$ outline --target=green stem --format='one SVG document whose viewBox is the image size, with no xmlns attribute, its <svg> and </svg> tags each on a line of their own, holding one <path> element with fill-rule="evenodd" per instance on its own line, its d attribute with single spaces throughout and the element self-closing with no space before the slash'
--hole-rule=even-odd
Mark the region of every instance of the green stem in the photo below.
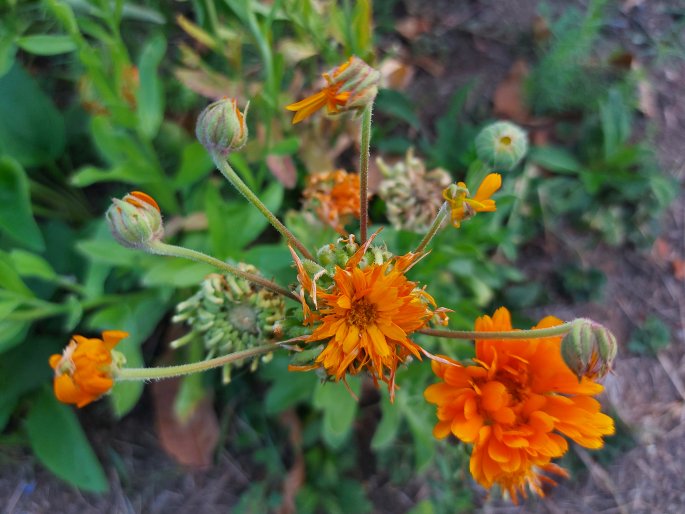
<svg viewBox="0 0 685 514">
<path fill-rule="evenodd" d="M 154 254 L 184 258 L 199 262 L 203 262 L 256 284 L 276 293 L 299 302 L 299 298 L 292 292 L 265 278 L 255 274 L 241 270 L 238 268 L 220 260 L 195 250 L 173 245 L 166 244 L 160 241 L 154 241 L 142 249 Z"/>
<path fill-rule="evenodd" d="M 373 103 L 369 103 L 366 107 L 363 113 L 361 125 L 360 164 L 359 170 L 360 178 L 360 236 L 361 244 L 365 244 L 368 234 L 368 171 L 370 151 L 371 128 Z"/>
<path fill-rule="evenodd" d="M 223 156 L 213 153 L 212 155 L 215 165 L 228 181 L 249 201 L 261 212 L 278 232 L 285 238 L 289 245 L 294 247 L 306 258 L 315 262 L 315 258 L 312 255 L 304 246 L 289 230 L 268 208 L 252 191 L 235 172 Z"/>
<path fill-rule="evenodd" d="M 191 374 L 201 372 L 220 367 L 226 364 L 268 353 L 279 348 L 282 343 L 271 343 L 254 347 L 250 349 L 211 359 L 187 364 L 164 367 L 142 368 L 125 368 L 119 371 L 116 376 L 116 381 L 129 381 L 134 380 L 138 381 L 155 380 Z"/>
<path fill-rule="evenodd" d="M 430 227 L 428 231 L 422 240 L 414 251 L 414 253 L 420 253 L 424 251 L 427 246 L 440 229 L 447 215 L 449 209 L 448 207 L 448 203 L 444 202 L 439 210 Z"/>
<path fill-rule="evenodd" d="M 522 330 L 502 331 L 459 331 L 435 329 L 426 328 L 418 330 L 419 333 L 439 337 L 470 340 L 477 339 L 482 340 L 505 339 L 525 339 L 553 337 L 563 335 L 569 332 L 575 323 L 583 321 L 581 318 L 576 320 L 552 327 L 537 329 Z"/>
</svg>

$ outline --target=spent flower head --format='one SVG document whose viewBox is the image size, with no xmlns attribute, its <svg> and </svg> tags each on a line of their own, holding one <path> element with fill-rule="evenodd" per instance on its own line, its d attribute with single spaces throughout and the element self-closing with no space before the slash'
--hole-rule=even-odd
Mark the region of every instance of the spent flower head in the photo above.
<svg viewBox="0 0 685 514">
<path fill-rule="evenodd" d="M 164 229 L 161 213 L 158 205 L 152 197 L 140 191 L 133 191 L 121 199 L 112 199 L 112 204 L 106 213 L 106 217 L 110 230 L 117 241 L 124 246 L 131 248 L 143 248 L 163 237 Z"/>
<path fill-rule="evenodd" d="M 242 113 L 238 108 L 236 99 L 223 98 L 210 104 L 200 113 L 196 125 L 196 136 L 199 141 L 211 154 L 216 153 L 225 156 L 232 151 L 241 149 L 246 144 L 248 137 L 248 130 L 245 120 L 249 106 L 249 101 Z"/>
<path fill-rule="evenodd" d="M 210 274 L 203 280 L 196 294 L 177 305 L 173 322 L 185 322 L 190 329 L 190 334 L 170 343 L 174 347 L 178 347 L 196 338 L 202 341 L 207 359 L 245 350 L 261 344 L 279 339 L 282 335 L 282 323 L 285 317 L 285 302 L 280 295 L 249 282 L 243 278 L 228 274 Z M 230 380 L 232 367 L 238 367 L 243 363 L 228 363 L 223 368 L 223 381 L 227 384 Z M 258 270 L 250 264 L 238 263 L 238 270 L 256 274 Z M 254 371 L 257 367 L 260 359 L 253 359 L 250 369 Z M 260 358 L 264 363 L 271 359 L 272 354 L 268 353 Z"/>
<path fill-rule="evenodd" d="M 285 109 L 296 112 L 291 123 L 298 123 L 322 108 L 326 107 L 328 115 L 332 115 L 349 111 L 360 112 L 368 105 L 373 102 L 377 94 L 380 77 L 380 72 L 368 65 L 356 56 L 352 56 L 344 63 L 323 74 L 327 85 L 316 93 L 298 102 L 288 105 Z"/>
<path fill-rule="evenodd" d="M 75 404 L 82 407 L 96 400 L 111 389 L 114 382 L 113 378 L 125 361 L 123 355 L 112 350 L 121 340 L 129 336 L 127 332 L 113 330 L 102 332 L 102 339 L 96 338 L 89 338 L 79 335 L 74 335 L 62 354 L 55 354 L 50 357 L 49 362 L 54 371 L 54 391 L 58 400 L 64 403 Z"/>
<path fill-rule="evenodd" d="M 451 178 L 448 172 L 441 168 L 437 168 L 427 172 L 424 161 L 414 155 L 413 148 L 409 148 L 404 159 L 390 165 L 379 157 L 376 162 L 383 176 L 379 189 L 379 196 L 384 200 L 386 207 L 386 213 L 390 222 L 395 228 L 422 232 L 426 231 L 440 209 L 442 202 L 441 192 L 450 184 Z"/>
</svg>

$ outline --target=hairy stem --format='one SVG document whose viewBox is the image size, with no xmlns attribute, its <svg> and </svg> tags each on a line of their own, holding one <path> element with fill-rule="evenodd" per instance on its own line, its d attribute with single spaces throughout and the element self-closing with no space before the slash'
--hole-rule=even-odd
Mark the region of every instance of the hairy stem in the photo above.
<svg viewBox="0 0 685 514">
<path fill-rule="evenodd" d="M 306 248 L 272 212 L 268 208 L 242 180 L 232 168 L 225 158 L 217 153 L 213 153 L 212 156 L 215 164 L 219 170 L 230 183 L 251 203 L 261 212 L 278 232 L 285 238 L 289 245 L 294 247 L 306 258 L 315 262 L 315 258 L 312 255 Z"/>
<path fill-rule="evenodd" d="M 363 112 L 361 126 L 360 161 L 359 173 L 360 175 L 360 238 L 362 246 L 366 242 L 368 234 L 368 226 L 369 222 L 368 215 L 368 171 L 370 152 L 371 127 L 373 103 L 369 103 Z"/>
<path fill-rule="evenodd" d="M 414 253 L 420 253 L 424 251 L 427 246 L 431 241 L 440 229 L 447 215 L 448 210 L 449 210 L 447 202 L 444 202 L 435 217 L 433 221 L 426 234 L 417 247 L 414 251 Z"/>
<path fill-rule="evenodd" d="M 299 298 L 292 292 L 273 282 L 261 276 L 248 272 L 242 270 L 225 262 L 195 250 L 173 245 L 167 244 L 160 241 L 154 241 L 142 249 L 154 254 L 184 258 L 190 260 L 206 263 L 219 269 L 235 275 L 283 296 L 299 302 Z"/>
<path fill-rule="evenodd" d="M 482 340 L 505 339 L 525 339 L 553 337 L 563 335 L 569 332 L 575 323 L 586 321 L 581 319 L 577 319 L 557 326 L 547 328 L 523 330 L 501 331 L 460 331 L 425 328 L 416 331 L 423 334 L 446 338 L 471 340 L 476 339 Z"/>
<path fill-rule="evenodd" d="M 154 380 L 169 378 L 201 372 L 220 367 L 228 363 L 239 361 L 248 358 L 268 353 L 279 348 L 281 343 L 271 343 L 254 347 L 246 350 L 207 360 L 181 365 L 163 367 L 143 368 L 125 368 L 119 371 L 115 377 L 117 381 L 128 381 L 135 380 L 139 381 Z"/>
</svg>

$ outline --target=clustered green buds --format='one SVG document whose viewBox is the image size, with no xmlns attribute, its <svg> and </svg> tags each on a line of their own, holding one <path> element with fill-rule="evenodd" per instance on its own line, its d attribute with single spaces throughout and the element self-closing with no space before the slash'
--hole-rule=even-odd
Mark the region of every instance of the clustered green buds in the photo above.
<svg viewBox="0 0 685 514">
<path fill-rule="evenodd" d="M 185 322 L 190 329 L 189 334 L 173 342 L 172 347 L 178 347 L 198 337 L 203 343 L 207 358 L 212 358 L 240 351 L 282 338 L 282 323 L 285 317 L 285 306 L 283 298 L 278 294 L 255 285 L 242 278 L 227 274 L 210 274 L 202 282 L 199 289 L 193 296 L 177 305 L 173 322 Z M 241 366 L 240 362 L 224 365 L 223 372 L 223 381 L 228 384 L 231 374 L 231 366 Z M 242 271 L 257 274 L 256 267 L 241 262 L 237 267 Z M 259 360 L 255 358 L 250 366 L 253 372 L 258 365 Z M 260 359 L 265 363 L 271 359 L 271 354 L 266 354 Z"/>
<path fill-rule="evenodd" d="M 612 365 L 617 353 L 617 343 L 614 335 L 605 327 L 593 321 L 586 319 L 580 319 L 575 321 L 569 333 L 563 338 L 561 348 L 562 357 L 569 368 L 580 378 L 584 376 L 593 379 L 602 378 L 612 369 Z"/>
<path fill-rule="evenodd" d="M 448 172 L 441 168 L 434 169 L 428 172 L 422 159 L 415 157 L 412 147 L 406 153 L 405 159 L 389 166 L 382 158 L 378 158 L 376 162 L 384 178 L 381 182 L 379 188 L 379 195 L 384 201 L 386 205 L 386 213 L 390 222 L 395 228 L 417 232 L 425 232 L 437 214 L 443 202 L 440 194 L 451 182 L 451 178 Z"/>
<path fill-rule="evenodd" d="M 105 214 L 110 230 L 117 241 L 125 247 L 134 248 L 145 248 L 152 242 L 160 240 L 163 236 L 164 230 L 162 218 L 159 207 L 153 198 L 146 194 L 138 191 L 133 191 L 125 196 L 122 200 L 112 198 L 112 204 Z"/>
<path fill-rule="evenodd" d="M 236 99 L 223 98 L 207 106 L 199 115 L 196 126 L 196 136 L 203 146 L 211 153 L 216 153 L 225 156 L 232 151 L 238 150 L 244 146 L 248 138 L 248 131 L 245 119 L 249 106 L 249 101 L 242 113 L 238 110 Z"/>
<path fill-rule="evenodd" d="M 525 156 L 528 150 L 528 139 L 525 131 L 513 123 L 507 122 L 496 122 L 484 128 L 478 135 L 475 140 L 476 148 L 479 159 L 495 170 L 506 171 L 513 169 Z"/>
</svg>

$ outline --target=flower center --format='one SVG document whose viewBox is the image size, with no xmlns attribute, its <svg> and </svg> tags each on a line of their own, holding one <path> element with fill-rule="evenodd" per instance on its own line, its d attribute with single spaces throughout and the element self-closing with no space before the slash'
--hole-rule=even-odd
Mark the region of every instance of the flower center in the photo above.
<svg viewBox="0 0 685 514">
<path fill-rule="evenodd" d="M 258 334 L 257 319 L 257 314 L 251 306 L 244 304 L 239 304 L 231 309 L 228 316 L 230 321 L 235 328 L 242 332 L 246 332 L 254 334 Z"/>
<path fill-rule="evenodd" d="M 501 145 L 505 146 L 509 146 L 512 142 L 512 140 L 510 136 L 502 136 L 499 141 Z"/>
<path fill-rule="evenodd" d="M 375 305 L 369 302 L 365 297 L 352 304 L 351 308 L 347 316 L 347 324 L 354 325 L 359 329 L 363 329 L 372 324 L 373 324 L 376 317 L 377 310 Z"/>
</svg>

